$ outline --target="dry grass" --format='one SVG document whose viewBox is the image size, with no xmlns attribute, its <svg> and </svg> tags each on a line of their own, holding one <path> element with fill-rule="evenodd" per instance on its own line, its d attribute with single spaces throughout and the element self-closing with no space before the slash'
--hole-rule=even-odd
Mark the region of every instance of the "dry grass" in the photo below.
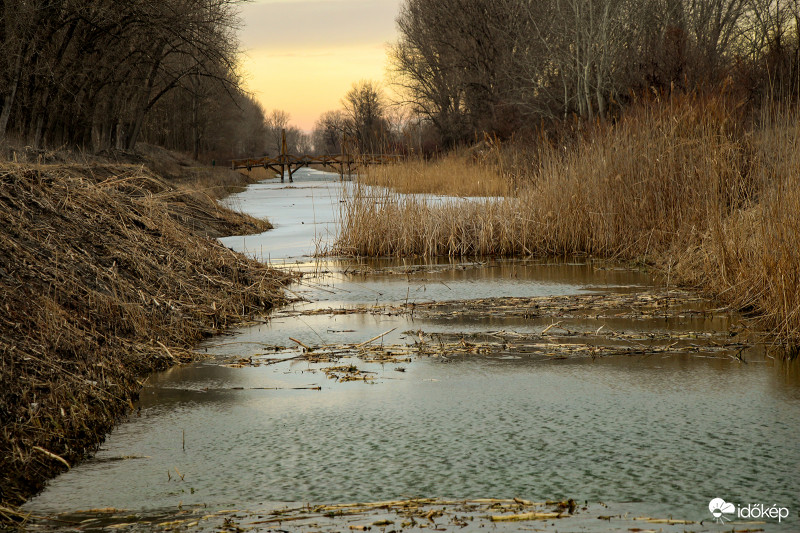
<svg viewBox="0 0 800 533">
<path fill-rule="evenodd" d="M 7 139 L 0 142 L 0 161 L 7 161 L 21 164 L 40 165 L 44 164 L 51 165 L 55 164 L 93 166 L 102 165 L 137 165 L 147 169 L 169 184 L 179 187 L 193 194 L 200 193 L 215 199 L 220 199 L 230 194 L 242 191 L 248 185 L 274 176 L 274 174 L 261 168 L 249 172 L 232 170 L 223 162 L 216 166 L 208 166 L 192 159 L 189 155 L 171 151 L 158 146 L 145 143 L 138 143 L 135 152 L 120 150 L 110 150 L 96 154 L 59 148 L 54 150 L 36 149 Z"/>
<path fill-rule="evenodd" d="M 493 197 L 504 196 L 510 193 L 512 182 L 500 163 L 491 157 L 491 149 L 488 153 L 480 155 L 464 151 L 450 154 L 430 161 L 423 159 L 411 159 L 397 164 L 370 166 L 360 180 L 364 184 L 386 187 L 405 194 L 435 194 L 465 197 Z"/>
<path fill-rule="evenodd" d="M 248 185 L 273 176 L 268 176 L 255 172 L 247 173 L 219 167 L 195 167 L 193 168 L 185 169 L 181 178 L 170 180 L 170 183 L 182 189 L 188 193 L 202 193 L 213 199 L 219 200 L 231 194 L 243 191 Z"/>
<path fill-rule="evenodd" d="M 438 201 L 386 191 L 378 193 L 358 186 L 343 205 L 341 231 L 334 252 L 357 255 L 565 255 L 579 253 L 642 260 L 661 265 L 673 278 L 706 288 L 723 299 L 754 312 L 787 338 L 800 339 L 800 223 L 800 132 L 797 112 L 784 110 L 757 128 L 746 128 L 743 108 L 725 96 L 705 97 L 675 96 L 638 105 L 616 124 L 599 125 L 580 142 L 569 148 L 544 141 L 528 159 L 535 164 L 516 168 L 515 182 L 526 184 L 515 195 L 500 199 L 467 200 L 455 198 Z"/>
<path fill-rule="evenodd" d="M 268 228 L 268 223 L 226 211 L 203 194 L 186 194 L 136 166 L 23 165 L 8 163 L 0 165 L 0 291 L 3 295 L 0 316 L 0 505 L 16 505 L 41 488 L 44 481 L 93 449 L 138 393 L 137 375 L 190 358 L 193 343 L 253 314 L 262 313 L 281 299 L 282 275 L 223 247 L 208 236 L 252 232 Z"/>
<path fill-rule="evenodd" d="M 755 151 L 754 162 L 750 170 L 755 182 L 763 185 L 752 194 L 754 201 L 723 216 L 711 216 L 709 228 L 678 257 L 677 273 L 683 281 L 707 288 L 713 294 L 759 317 L 765 326 L 773 328 L 782 339 L 791 339 L 796 346 L 800 339 L 800 115 L 797 110 L 784 110 L 770 113 L 764 120 L 765 125 L 752 135 L 750 139 Z"/>
<path fill-rule="evenodd" d="M 214 199 L 220 199 L 230 194 L 242 191 L 248 185 L 272 176 L 263 170 L 250 172 L 235 171 L 226 166 L 226 161 L 217 166 L 204 165 L 185 154 L 173 152 L 157 146 L 138 142 L 136 153 L 118 152 L 107 153 L 100 157 L 90 157 L 94 161 L 141 164 L 172 185 L 176 185 L 187 191 L 205 194 Z"/>
<path fill-rule="evenodd" d="M 264 180 L 274 178 L 279 176 L 276 172 L 270 169 L 266 169 L 262 167 L 255 167 L 248 171 L 244 169 L 237 170 L 236 172 L 246 177 L 249 182 L 253 183 Z"/>
</svg>

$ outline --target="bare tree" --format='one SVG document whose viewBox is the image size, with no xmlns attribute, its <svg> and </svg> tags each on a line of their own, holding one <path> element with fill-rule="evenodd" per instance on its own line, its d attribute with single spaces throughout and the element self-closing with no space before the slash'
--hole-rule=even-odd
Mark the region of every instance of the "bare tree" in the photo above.
<svg viewBox="0 0 800 533">
<path fill-rule="evenodd" d="M 0 58 L 0 137 L 11 131 L 19 138 L 35 146 L 61 144 L 92 146 L 97 150 L 114 147 L 132 149 L 142 133 L 147 117 L 166 96 L 176 91 L 185 91 L 195 96 L 189 112 L 196 115 L 200 102 L 210 94 L 222 92 L 233 102 L 239 89 L 239 81 L 235 71 L 236 40 L 234 34 L 236 0 L 131 0 L 127 2 L 108 0 L 28 0 L 0 3 L 3 54 Z M 195 145 L 199 142 L 199 119 L 192 120 Z"/>
<path fill-rule="evenodd" d="M 385 118 L 386 103 L 379 85 L 372 81 L 363 80 L 354 84 L 342 101 L 344 111 L 349 123 L 349 133 L 356 143 L 358 150 L 364 153 L 379 153 L 385 148 L 388 131 L 388 125 Z"/>
<path fill-rule="evenodd" d="M 685 0 L 684 7 L 686 14 L 687 26 L 699 59 L 697 67 L 704 76 L 715 75 L 722 65 L 722 59 L 740 29 L 740 21 L 745 12 L 746 0 Z M 700 76 L 699 71 L 696 76 Z"/>
<path fill-rule="evenodd" d="M 471 130 L 500 131 L 512 113 L 505 113 L 507 89 L 505 82 L 505 72 L 512 57 L 514 43 L 512 36 L 517 21 L 504 3 L 488 0 L 409 0 L 402 5 L 397 21 L 401 37 L 390 49 L 390 60 L 394 83 L 404 96 L 403 102 L 431 121 L 439 130 L 445 144 L 452 144 L 469 138 Z"/>
<path fill-rule="evenodd" d="M 266 155 L 273 156 L 280 154 L 282 149 L 282 131 L 289 127 L 290 119 L 290 114 L 284 110 L 273 109 L 266 117 L 265 126 L 266 124 Z"/>
<path fill-rule="evenodd" d="M 800 0 L 748 0 L 742 26 L 737 45 L 737 52 L 748 58 L 751 66 L 748 80 L 749 88 L 771 98 L 797 98 L 800 94 L 800 6 Z"/>
<path fill-rule="evenodd" d="M 342 140 L 349 127 L 347 118 L 342 110 L 324 112 L 316 123 L 312 135 L 314 152 L 318 154 L 337 154 L 342 153 Z"/>
<path fill-rule="evenodd" d="M 602 0 L 504 0 L 508 8 L 516 13 L 520 31 L 515 34 L 513 66 L 509 71 L 509 82 L 515 93 L 519 105 L 530 113 L 553 119 L 574 113 L 589 120 L 608 115 L 610 102 L 618 102 L 635 81 L 637 71 L 641 72 L 643 55 L 656 25 L 656 1 Z"/>
</svg>

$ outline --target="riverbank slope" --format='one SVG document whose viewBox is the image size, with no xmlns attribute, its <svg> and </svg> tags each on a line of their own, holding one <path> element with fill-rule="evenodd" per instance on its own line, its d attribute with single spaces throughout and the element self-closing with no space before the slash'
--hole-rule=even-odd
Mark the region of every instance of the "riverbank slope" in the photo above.
<svg viewBox="0 0 800 533">
<path fill-rule="evenodd" d="M 12 517 L 14 507 L 42 488 L 46 479 L 72 466 L 100 443 L 118 417 L 131 408 L 144 374 L 191 358 L 193 344 L 253 315 L 262 313 L 284 298 L 281 288 L 286 276 L 221 246 L 213 237 L 265 231 L 270 223 L 223 209 L 210 196 L 171 185 L 141 165 L 0 163 L 0 356 L 0 519 Z"/>
</svg>

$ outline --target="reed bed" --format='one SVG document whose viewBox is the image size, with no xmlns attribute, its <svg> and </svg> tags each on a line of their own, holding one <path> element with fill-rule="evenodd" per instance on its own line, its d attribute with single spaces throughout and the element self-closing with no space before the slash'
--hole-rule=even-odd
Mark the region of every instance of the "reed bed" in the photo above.
<svg viewBox="0 0 800 533">
<path fill-rule="evenodd" d="M 769 110 L 762 119 L 762 127 L 750 137 L 755 154 L 750 170 L 753 181 L 762 185 L 752 193 L 750 202 L 724 216 L 711 216 L 707 229 L 685 249 L 677 251 L 675 268 L 678 278 L 688 283 L 706 288 L 709 292 L 758 317 L 764 326 L 774 329 L 780 338 L 789 340 L 790 355 L 796 358 L 800 335 L 800 114 L 797 109 Z"/>
<path fill-rule="evenodd" d="M 42 488 L 44 480 L 74 464 L 99 444 L 116 419 L 131 408 L 140 388 L 137 376 L 192 358 L 192 344 L 254 314 L 262 313 L 281 300 L 284 275 L 223 247 L 209 236 L 265 230 L 270 224 L 223 209 L 204 194 L 191 194 L 173 187 L 138 166 L 25 165 L 5 163 L 0 165 L 0 334 L 0 494 L 1 519 L 13 516 L 11 508 Z"/>
<path fill-rule="evenodd" d="M 493 146 L 486 146 L 479 150 L 454 152 L 446 155 L 439 159 L 429 160 L 422 158 L 413 158 L 399 164 L 369 166 L 360 178 L 362 183 L 389 188 L 404 194 L 442 194 L 465 197 L 495 197 L 509 194 L 514 181 L 504 169 L 502 162 L 497 156 L 500 152 Z"/>
<path fill-rule="evenodd" d="M 800 223 L 800 129 L 797 110 L 772 110 L 756 121 L 746 116 L 746 108 L 726 95 L 698 96 L 677 95 L 641 103 L 615 123 L 599 124 L 583 134 L 579 142 L 567 145 L 545 139 L 534 147 L 508 149 L 529 151 L 533 154 L 519 159 L 532 162 L 504 174 L 520 187 L 515 194 L 501 198 L 463 199 L 400 194 L 401 186 L 385 189 L 355 187 L 342 205 L 340 234 L 331 252 L 350 255 L 437 256 L 488 255 L 492 256 L 585 254 L 643 261 L 660 266 L 673 280 L 702 287 L 729 303 L 752 312 L 786 339 L 800 340 Z M 397 173 L 398 181 L 408 173 Z"/>
</svg>

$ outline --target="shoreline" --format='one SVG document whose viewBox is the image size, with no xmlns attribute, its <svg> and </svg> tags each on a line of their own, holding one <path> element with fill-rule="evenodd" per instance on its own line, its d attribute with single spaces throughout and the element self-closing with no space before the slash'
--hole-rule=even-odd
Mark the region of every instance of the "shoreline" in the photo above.
<svg viewBox="0 0 800 533">
<path fill-rule="evenodd" d="M 138 377 L 192 359 L 192 347 L 201 339 L 223 332 L 250 316 L 266 312 L 283 300 L 282 286 L 290 277 L 222 246 L 214 239 L 221 235 L 252 233 L 270 229 L 270 223 L 225 209 L 205 194 L 174 186 L 139 164 L 63 163 L 50 164 L 0 163 L 0 250 L 4 258 L 0 280 L 4 297 L 0 310 L 0 348 L 4 365 L 0 374 L 0 402 L 3 432 L 0 441 L 0 519 L 9 523 L 21 517 L 13 509 L 42 488 L 47 480 L 93 452 L 120 416 L 129 411 L 141 387 Z"/>
</svg>

